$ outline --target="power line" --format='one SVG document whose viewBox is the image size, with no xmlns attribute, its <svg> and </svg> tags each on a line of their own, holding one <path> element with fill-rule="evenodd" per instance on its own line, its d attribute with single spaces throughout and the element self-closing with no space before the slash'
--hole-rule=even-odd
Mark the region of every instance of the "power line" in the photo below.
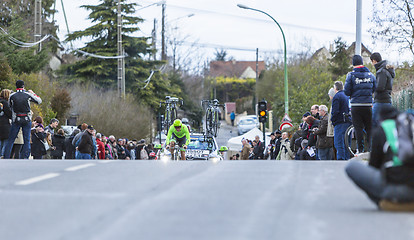
<svg viewBox="0 0 414 240">
<path fill-rule="evenodd" d="M 176 8 L 185 10 L 191 12 L 195 12 L 211 14 L 228 16 L 231 17 L 236 18 L 240 18 L 246 20 L 246 19 L 256 21 L 268 23 L 273 23 L 272 21 L 263 19 L 255 18 L 247 16 L 244 16 L 226 13 L 209 10 L 193 8 L 176 5 L 174 5 L 168 4 L 168 7 Z M 302 25 L 292 24 L 281 22 L 280 21 L 281 25 L 283 25 L 289 27 L 298 28 L 302 29 L 319 31 L 326 32 L 343 34 L 350 35 L 355 35 L 355 33 L 353 32 L 338 31 L 336 30 L 321 28 L 314 27 Z"/>
</svg>

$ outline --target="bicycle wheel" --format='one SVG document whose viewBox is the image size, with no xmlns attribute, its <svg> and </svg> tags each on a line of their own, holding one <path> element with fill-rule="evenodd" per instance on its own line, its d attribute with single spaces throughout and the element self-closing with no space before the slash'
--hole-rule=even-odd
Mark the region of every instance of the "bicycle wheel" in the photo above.
<svg viewBox="0 0 414 240">
<path fill-rule="evenodd" d="M 167 108 L 165 112 L 164 128 L 165 133 L 167 134 L 170 126 L 171 125 L 171 121 L 169 112 L 170 112 L 168 108 Z"/>
<path fill-rule="evenodd" d="M 217 137 L 218 131 L 219 120 L 218 119 L 218 111 L 216 110 L 214 110 L 213 123 L 212 130 L 214 137 Z"/>
<path fill-rule="evenodd" d="M 206 134 L 208 135 L 212 133 L 212 115 L 210 110 L 209 108 L 206 112 Z"/>
<path fill-rule="evenodd" d="M 177 120 L 177 111 L 175 107 L 174 106 L 171 110 L 171 119 L 172 123 L 176 118 Z"/>
<path fill-rule="evenodd" d="M 357 149 L 357 144 L 355 132 L 354 127 L 353 125 L 350 125 L 345 132 L 345 136 L 344 138 L 346 149 L 352 158 L 355 154 Z"/>
<path fill-rule="evenodd" d="M 355 130 L 353 125 L 352 125 L 348 127 L 348 128 L 345 132 L 345 143 L 346 149 L 350 154 L 351 158 L 355 156 L 356 150 L 357 152 L 358 147 Z M 368 152 L 369 150 L 369 145 L 366 132 L 364 129 L 363 134 L 363 142 L 364 152 Z"/>
</svg>

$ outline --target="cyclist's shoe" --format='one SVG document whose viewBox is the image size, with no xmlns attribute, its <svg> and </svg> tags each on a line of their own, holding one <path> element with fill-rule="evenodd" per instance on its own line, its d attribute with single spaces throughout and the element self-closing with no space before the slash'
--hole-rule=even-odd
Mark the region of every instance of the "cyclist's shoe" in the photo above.
<svg viewBox="0 0 414 240">
<path fill-rule="evenodd" d="M 359 150 L 356 150 L 355 155 L 354 153 L 354 157 L 356 157 L 360 154 Z"/>
<path fill-rule="evenodd" d="M 395 202 L 388 200 L 381 200 L 379 203 L 379 205 L 380 209 L 388 211 L 414 211 L 414 202 L 401 203 Z"/>
</svg>

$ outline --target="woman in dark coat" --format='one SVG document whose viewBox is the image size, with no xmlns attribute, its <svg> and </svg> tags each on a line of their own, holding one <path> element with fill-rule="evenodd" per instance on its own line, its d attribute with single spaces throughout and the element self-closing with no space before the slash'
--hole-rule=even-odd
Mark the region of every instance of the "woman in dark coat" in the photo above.
<svg viewBox="0 0 414 240">
<path fill-rule="evenodd" d="M 62 159 L 63 155 L 63 153 L 65 150 L 65 141 L 64 130 L 62 129 L 60 129 L 52 136 L 52 140 L 53 150 L 51 151 L 51 155 L 52 159 Z"/>
<path fill-rule="evenodd" d="M 11 117 L 11 111 L 9 106 L 8 101 L 10 94 L 11 91 L 7 89 L 3 89 L 0 93 L 0 157 L 3 158 L 4 156 L 4 152 L 5 146 L 7 142 L 11 125 L 10 121 Z"/>
<path fill-rule="evenodd" d="M 47 154 L 46 153 L 46 150 L 44 144 L 45 141 L 46 143 L 46 134 L 44 131 L 43 123 L 43 119 L 39 116 L 35 118 L 35 120 L 34 125 L 32 129 L 32 134 L 31 138 L 32 142 L 31 149 L 31 154 L 33 157 L 33 159 L 42 159 L 43 155 Z"/>
</svg>

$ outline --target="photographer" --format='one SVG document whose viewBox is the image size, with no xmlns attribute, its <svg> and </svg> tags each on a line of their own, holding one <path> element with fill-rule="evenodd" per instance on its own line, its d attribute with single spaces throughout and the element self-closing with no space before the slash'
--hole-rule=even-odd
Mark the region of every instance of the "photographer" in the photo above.
<svg viewBox="0 0 414 240">
<path fill-rule="evenodd" d="M 37 104 L 41 104 L 42 102 L 41 98 L 38 96 L 31 90 L 26 91 L 24 88 L 24 83 L 22 80 L 16 81 L 16 92 L 11 94 L 9 100 L 9 104 L 12 111 L 12 125 L 10 131 L 8 141 L 5 149 L 4 158 L 9 159 L 14 142 L 20 129 L 22 129 L 24 141 L 23 149 L 22 150 L 23 158 L 27 159 L 29 158 L 31 146 L 30 145 L 30 139 L 31 121 L 32 115 L 31 111 L 30 102 L 33 102 Z"/>
</svg>

